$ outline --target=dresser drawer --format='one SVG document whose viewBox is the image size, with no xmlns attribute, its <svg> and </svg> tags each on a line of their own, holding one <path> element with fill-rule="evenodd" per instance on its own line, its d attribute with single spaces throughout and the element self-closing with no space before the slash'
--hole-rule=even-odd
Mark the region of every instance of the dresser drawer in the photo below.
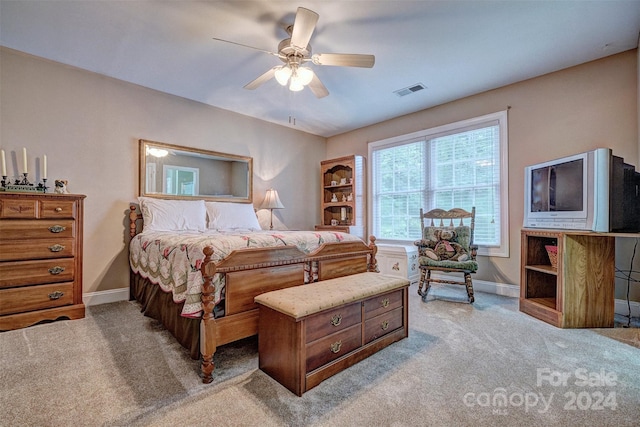
<svg viewBox="0 0 640 427">
<path fill-rule="evenodd" d="M 39 218 L 76 218 L 77 213 L 76 210 L 76 204 L 74 201 L 62 200 L 42 200 L 39 204 Z"/>
<path fill-rule="evenodd" d="M 365 321 L 365 344 L 370 342 L 387 334 L 403 326 L 403 307 L 400 307 Z"/>
<path fill-rule="evenodd" d="M 68 305 L 73 304 L 73 281 L 66 283 L 62 283 L 6 289 L 0 290 L 0 315 L 4 315 L 31 311 Z"/>
<path fill-rule="evenodd" d="M 37 199 L 6 199 L 1 201 L 0 208 L 0 218 L 36 218 L 37 208 Z"/>
<path fill-rule="evenodd" d="M 0 288 L 4 288 L 27 285 L 62 282 L 71 281 L 74 279 L 75 262 L 74 258 L 62 258 L 49 260 L 4 262 L 0 263 Z"/>
<path fill-rule="evenodd" d="M 75 243 L 74 239 L 68 238 L 59 238 L 57 239 L 19 240 L 0 240 L 0 261 L 7 261 L 37 259 L 66 258 L 75 256 Z"/>
<path fill-rule="evenodd" d="M 306 320 L 306 342 L 309 343 L 318 339 L 342 330 L 354 325 L 361 323 L 362 318 L 361 309 L 361 301 L 317 314 L 311 317 Z"/>
<path fill-rule="evenodd" d="M 63 238 L 67 237 L 70 238 L 75 237 L 75 222 L 72 220 L 0 220 L 0 231 L 1 229 L 0 240 L 15 239 L 13 240 L 22 239 L 52 238 L 55 237 Z"/>
<path fill-rule="evenodd" d="M 306 354 L 306 372 L 310 372 L 360 347 L 362 342 L 361 328 L 361 324 L 356 324 L 342 331 L 323 338 L 307 345 Z"/>
<path fill-rule="evenodd" d="M 401 289 L 396 291 L 371 298 L 364 302 L 365 319 L 369 319 L 402 306 L 403 304 L 403 292 Z"/>
</svg>

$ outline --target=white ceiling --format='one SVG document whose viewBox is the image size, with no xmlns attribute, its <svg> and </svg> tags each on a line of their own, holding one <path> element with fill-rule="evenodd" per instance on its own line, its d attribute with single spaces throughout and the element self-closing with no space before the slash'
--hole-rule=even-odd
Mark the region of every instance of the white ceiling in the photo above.
<svg viewBox="0 0 640 427">
<path fill-rule="evenodd" d="M 326 137 L 638 47 L 640 28 L 640 0 L 626 1 L 429 1 L 326 1 L 145 1 L 68 1 L 0 0 L 0 45 L 232 111 Z M 271 80 L 252 92 L 242 87 L 281 61 L 275 57 L 252 49 L 211 40 L 216 37 L 275 52 L 279 41 L 287 37 L 283 28 L 292 22 L 298 5 L 319 13 L 320 17 L 310 43 L 314 53 L 371 53 L 377 58 L 373 69 L 311 65 L 331 94 L 317 100 L 308 89 L 294 94 Z M 422 82 L 428 88 L 401 98 L 394 91 Z"/>
</svg>

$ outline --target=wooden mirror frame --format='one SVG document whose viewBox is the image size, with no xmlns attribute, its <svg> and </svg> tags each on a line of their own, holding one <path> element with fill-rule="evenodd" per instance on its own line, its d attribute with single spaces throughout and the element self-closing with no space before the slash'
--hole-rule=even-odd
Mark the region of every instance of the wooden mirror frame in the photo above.
<svg viewBox="0 0 640 427">
<path fill-rule="evenodd" d="M 139 196 L 169 199 L 201 199 L 205 200 L 247 203 L 252 203 L 253 187 L 253 158 L 249 157 L 211 151 L 140 139 L 139 144 Z M 167 193 L 161 189 L 154 191 L 148 191 L 149 187 L 165 184 L 164 173 L 159 181 L 157 177 L 153 183 L 147 181 L 148 168 L 151 164 L 164 166 L 174 166 L 178 169 L 189 170 L 199 170 L 197 195 L 179 195 Z M 158 162 L 149 162 L 148 159 L 153 157 L 147 153 L 149 149 L 156 149 L 168 152 L 166 157 L 157 157 Z M 174 159 L 168 164 L 159 160 L 161 159 Z"/>
</svg>

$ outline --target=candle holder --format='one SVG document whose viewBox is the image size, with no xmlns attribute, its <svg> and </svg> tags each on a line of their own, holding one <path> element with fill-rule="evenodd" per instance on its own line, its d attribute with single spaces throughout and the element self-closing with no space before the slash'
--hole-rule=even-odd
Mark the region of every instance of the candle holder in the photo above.
<svg viewBox="0 0 640 427">
<path fill-rule="evenodd" d="M 6 176 L 3 176 L 2 183 L 2 187 L 4 191 L 9 192 L 19 192 L 38 193 L 36 192 L 46 193 L 48 187 L 46 187 L 46 178 L 43 178 L 43 182 L 38 184 L 37 186 L 29 182 L 28 177 L 28 173 L 25 172 L 22 179 L 16 179 L 13 184 L 7 181 Z"/>
</svg>

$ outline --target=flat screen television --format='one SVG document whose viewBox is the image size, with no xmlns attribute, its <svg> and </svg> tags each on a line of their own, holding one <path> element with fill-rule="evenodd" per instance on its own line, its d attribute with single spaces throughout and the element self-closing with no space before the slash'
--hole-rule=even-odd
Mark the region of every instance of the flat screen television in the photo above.
<svg viewBox="0 0 640 427">
<path fill-rule="evenodd" d="M 640 232 L 640 173 L 636 172 L 634 166 L 624 163 L 623 159 L 613 155 L 609 148 L 601 148 L 525 167 L 525 198 L 524 227 L 578 230 L 587 230 L 601 232 Z"/>
</svg>

